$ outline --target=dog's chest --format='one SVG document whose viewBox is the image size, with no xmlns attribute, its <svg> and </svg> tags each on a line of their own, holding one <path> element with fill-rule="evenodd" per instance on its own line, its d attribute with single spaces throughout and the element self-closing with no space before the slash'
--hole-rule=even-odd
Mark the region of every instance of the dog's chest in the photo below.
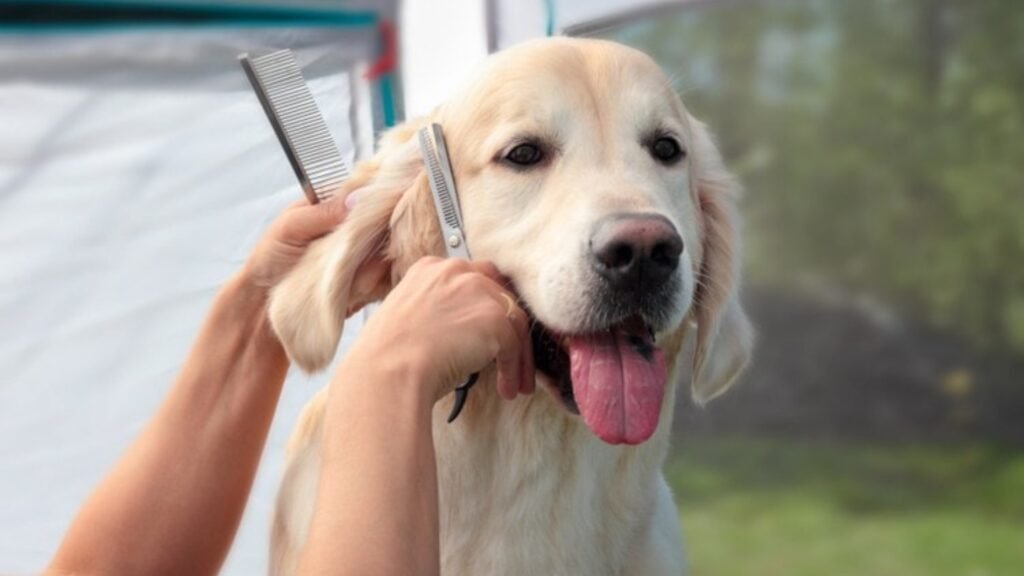
<svg viewBox="0 0 1024 576">
<path fill-rule="evenodd" d="M 435 428 L 439 473 L 442 573 L 446 575 L 620 574 L 637 534 L 649 521 L 660 461 L 658 443 L 627 449 L 600 444 L 576 419 L 542 406 L 529 410 L 521 406 L 486 412 L 491 421 L 474 431 L 471 423 L 461 430 L 440 425 Z"/>
</svg>

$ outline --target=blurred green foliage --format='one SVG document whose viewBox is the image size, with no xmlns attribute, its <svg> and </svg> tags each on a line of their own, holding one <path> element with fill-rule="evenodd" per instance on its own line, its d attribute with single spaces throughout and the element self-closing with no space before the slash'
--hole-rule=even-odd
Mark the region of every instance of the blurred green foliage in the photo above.
<svg viewBox="0 0 1024 576">
<path fill-rule="evenodd" d="M 988 446 L 907 447 L 827 444 L 785 440 L 695 440 L 679 447 L 665 469 L 679 506 L 693 576 L 1014 576 L 1024 564 L 1024 455 Z"/>
<path fill-rule="evenodd" d="M 1024 2 L 1014 0 L 745 0 L 702 3 L 619 29 L 611 37 L 651 53 L 671 75 L 690 112 L 710 125 L 728 162 L 747 187 L 744 203 L 747 278 L 754 283 L 792 289 L 806 282 L 891 303 L 903 314 L 960 335 L 978 347 L 1024 356 Z M 1024 557 L 1024 454 L 986 445 L 894 446 L 818 443 L 797 439 L 691 440 L 675 450 L 666 469 L 680 508 L 693 576 L 1009 576 L 1022 573 Z M 972 372 L 953 371 L 940 384 L 951 398 L 968 398 L 974 385 Z"/>
<path fill-rule="evenodd" d="M 745 183 L 746 259 L 752 281 L 787 286 L 808 278 L 879 297 L 930 323 L 960 333 L 979 346 L 1024 353 L 1024 3 L 1017 0 L 769 0 L 721 3 L 686 9 L 616 31 L 613 38 L 644 49 L 669 70 L 691 113 L 711 124 L 729 163 Z"/>
</svg>

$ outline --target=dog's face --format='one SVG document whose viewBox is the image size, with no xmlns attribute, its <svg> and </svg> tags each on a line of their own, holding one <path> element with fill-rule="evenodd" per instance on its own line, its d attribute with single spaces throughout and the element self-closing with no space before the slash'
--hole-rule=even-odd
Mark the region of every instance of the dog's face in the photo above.
<svg viewBox="0 0 1024 576">
<path fill-rule="evenodd" d="M 535 320 L 534 343 L 539 381 L 571 412 L 579 411 L 590 428 L 606 442 L 635 444 L 649 438 L 657 425 L 667 378 L 662 342 L 692 318 L 698 326 L 694 395 L 704 401 L 725 389 L 747 361 L 751 332 L 735 298 L 737 254 L 732 183 L 703 127 L 688 115 L 665 76 L 649 58 L 632 49 L 604 41 L 559 39 L 529 43 L 494 56 L 471 83 L 426 120 L 441 123 L 449 146 L 469 247 L 475 259 L 490 260 L 510 279 Z M 383 143 L 377 157 L 361 169 L 347 188 L 361 195 L 355 211 L 337 231 L 314 247 L 292 275 L 276 290 L 270 316 L 290 355 L 308 370 L 323 366 L 333 354 L 346 312 L 382 296 L 414 260 L 426 254 L 443 254 L 438 227 L 413 133 L 424 121 L 395 129 Z"/>
</svg>

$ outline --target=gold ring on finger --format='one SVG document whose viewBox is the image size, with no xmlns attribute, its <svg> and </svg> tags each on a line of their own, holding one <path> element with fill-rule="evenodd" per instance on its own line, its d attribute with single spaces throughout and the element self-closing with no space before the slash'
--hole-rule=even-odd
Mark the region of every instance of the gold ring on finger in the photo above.
<svg viewBox="0 0 1024 576">
<path fill-rule="evenodd" d="M 512 298 L 506 293 L 502 292 L 499 294 L 506 300 L 507 304 L 506 317 L 511 320 L 515 320 L 515 313 L 516 305 Z"/>
</svg>

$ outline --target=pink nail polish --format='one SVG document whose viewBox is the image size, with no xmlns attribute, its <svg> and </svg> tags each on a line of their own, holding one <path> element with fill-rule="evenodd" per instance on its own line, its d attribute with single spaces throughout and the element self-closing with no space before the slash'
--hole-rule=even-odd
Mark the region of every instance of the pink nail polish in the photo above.
<svg viewBox="0 0 1024 576">
<path fill-rule="evenodd" d="M 347 209 L 352 210 L 358 202 L 360 195 L 358 191 L 354 191 L 346 196 L 344 203 Z"/>
</svg>

